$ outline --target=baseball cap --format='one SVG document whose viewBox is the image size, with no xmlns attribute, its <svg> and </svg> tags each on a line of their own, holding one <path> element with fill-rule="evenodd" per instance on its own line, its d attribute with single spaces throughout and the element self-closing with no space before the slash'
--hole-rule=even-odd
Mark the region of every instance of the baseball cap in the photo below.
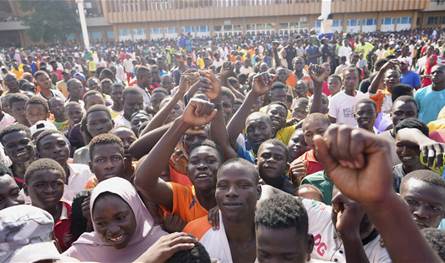
<svg viewBox="0 0 445 263">
<path fill-rule="evenodd" d="M 52 122 L 45 120 L 39 120 L 41 121 L 37 121 L 34 125 L 33 124 L 30 128 L 31 135 L 33 138 L 37 137 L 39 133 L 45 130 L 57 130 L 57 128 Z"/>
<path fill-rule="evenodd" d="M 52 259 L 55 260 L 60 260 L 61 256 L 56 247 L 52 239 L 54 222 L 52 216 L 47 212 L 39 208 L 28 205 L 19 205 L 6 208 L 0 211 L 0 258 L 6 262 L 33 262 Z"/>
</svg>

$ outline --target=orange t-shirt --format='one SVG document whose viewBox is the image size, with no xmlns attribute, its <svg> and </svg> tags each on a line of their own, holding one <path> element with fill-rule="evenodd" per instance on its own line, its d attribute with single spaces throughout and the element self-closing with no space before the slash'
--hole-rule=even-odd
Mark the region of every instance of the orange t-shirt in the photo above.
<svg viewBox="0 0 445 263">
<path fill-rule="evenodd" d="M 205 216 L 207 216 L 208 212 L 205 208 L 201 206 L 195 194 L 194 187 L 190 187 L 182 185 L 177 183 L 169 182 L 171 188 L 173 193 L 173 201 L 172 210 L 167 212 L 178 215 L 186 222 L 189 222 L 198 218 Z"/>
<path fill-rule="evenodd" d="M 212 227 L 208 221 L 208 217 L 204 216 L 190 222 L 184 227 L 183 232 L 193 235 L 196 239 L 200 240 L 205 233 Z"/>
<path fill-rule="evenodd" d="M 389 94 L 389 92 L 385 90 L 379 89 L 374 95 L 370 95 L 370 99 L 371 99 L 375 102 L 377 107 L 376 106 L 377 113 L 381 112 L 381 110 L 385 97 L 385 96 Z"/>
</svg>

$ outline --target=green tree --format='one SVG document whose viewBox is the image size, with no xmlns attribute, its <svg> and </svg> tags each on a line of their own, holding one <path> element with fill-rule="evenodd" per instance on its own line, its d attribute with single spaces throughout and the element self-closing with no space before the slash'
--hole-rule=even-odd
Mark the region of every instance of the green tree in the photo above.
<svg viewBox="0 0 445 263">
<path fill-rule="evenodd" d="M 80 31 L 80 26 L 76 12 L 74 1 L 70 3 L 65 0 L 19 0 L 20 6 L 25 13 L 23 20 L 24 24 L 29 27 L 28 34 L 32 40 L 37 41 L 51 42 L 59 40 L 65 40 L 67 35 L 72 33 L 76 33 Z"/>
</svg>

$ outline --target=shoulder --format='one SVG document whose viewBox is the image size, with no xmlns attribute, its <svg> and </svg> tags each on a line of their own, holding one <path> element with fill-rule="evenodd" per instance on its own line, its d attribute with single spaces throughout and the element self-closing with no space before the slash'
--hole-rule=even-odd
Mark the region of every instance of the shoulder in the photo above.
<svg viewBox="0 0 445 263">
<path fill-rule="evenodd" d="M 197 238 L 199 240 L 203 237 L 206 232 L 211 229 L 211 225 L 208 221 L 208 215 L 201 217 L 192 221 L 191 221 L 184 227 L 183 232 L 190 234 Z"/>
<path fill-rule="evenodd" d="M 321 181 L 325 181 L 326 179 L 324 177 L 324 171 L 319 171 L 321 172 L 318 172 L 311 174 L 307 176 L 303 179 L 302 183 L 311 183 Z"/>
</svg>

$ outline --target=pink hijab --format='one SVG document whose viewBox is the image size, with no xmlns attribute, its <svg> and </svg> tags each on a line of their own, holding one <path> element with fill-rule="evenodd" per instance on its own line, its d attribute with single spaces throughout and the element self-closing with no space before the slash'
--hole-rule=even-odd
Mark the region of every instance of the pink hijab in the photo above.
<svg viewBox="0 0 445 263">
<path fill-rule="evenodd" d="M 121 249 L 117 249 L 103 242 L 101 236 L 96 231 L 82 234 L 79 238 L 64 254 L 78 259 L 82 261 L 109 262 L 120 262 L 118 263 L 132 262 L 142 254 L 155 242 L 162 236 L 168 234 L 158 226 L 154 226 L 154 221 L 135 189 L 128 181 L 119 177 L 114 177 L 101 182 L 93 189 L 90 202 L 90 212 L 93 214 L 92 210 L 95 202 L 100 195 L 107 192 L 115 194 L 122 198 L 130 207 L 134 213 L 137 225 L 134 233 L 127 247 Z"/>
</svg>

